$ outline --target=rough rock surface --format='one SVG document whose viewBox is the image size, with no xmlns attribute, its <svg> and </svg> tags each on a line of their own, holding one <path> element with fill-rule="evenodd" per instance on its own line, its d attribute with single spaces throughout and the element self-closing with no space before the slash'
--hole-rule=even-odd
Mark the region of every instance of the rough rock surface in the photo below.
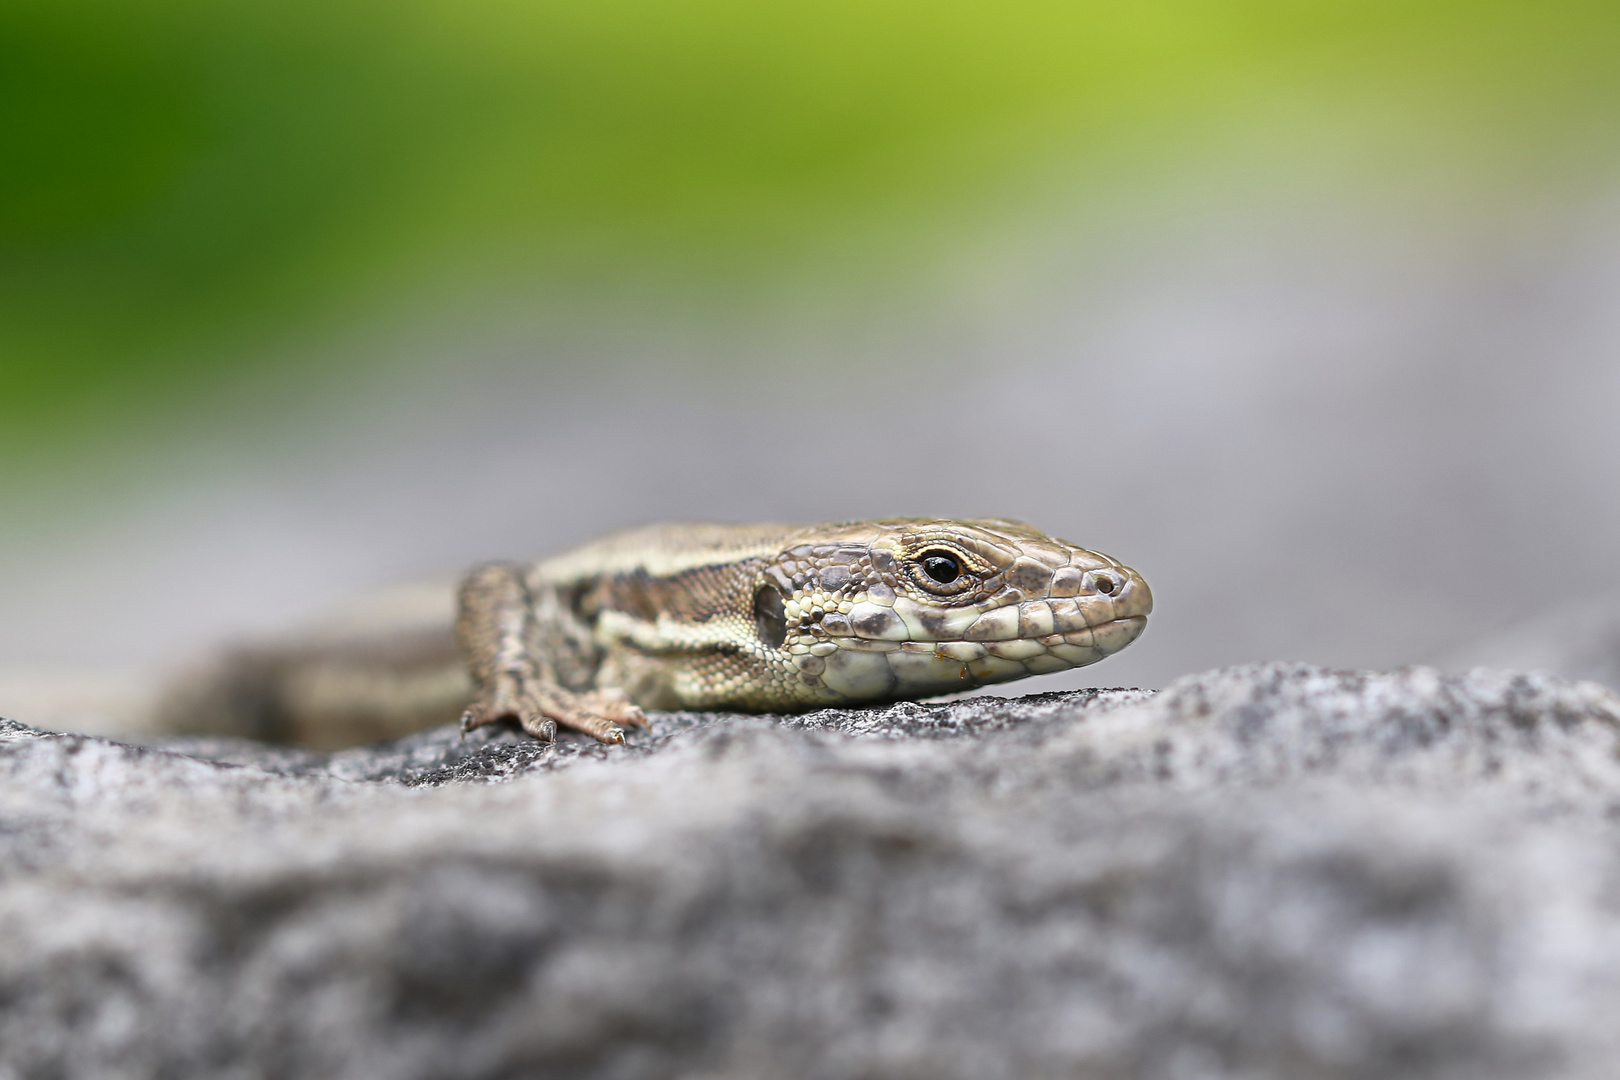
<svg viewBox="0 0 1620 1080">
<path fill-rule="evenodd" d="M 482 732 L 462 743 L 448 730 L 330 756 L 203 740 L 156 749 L 0 724 L 0 1077 L 192 1077 L 991 1078 L 1605 1077 L 1620 1051 L 1620 698 L 1596 685 L 1480 671 L 1454 679 L 1423 668 L 1376 674 L 1263 665 L 1190 676 L 1158 694 L 1106 691 L 768 718 L 664 713 L 632 748 L 536 744 L 510 731 Z"/>
</svg>

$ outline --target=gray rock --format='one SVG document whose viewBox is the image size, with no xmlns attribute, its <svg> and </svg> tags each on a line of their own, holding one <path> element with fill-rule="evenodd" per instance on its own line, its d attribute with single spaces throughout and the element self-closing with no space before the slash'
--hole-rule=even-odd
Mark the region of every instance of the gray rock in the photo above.
<svg viewBox="0 0 1620 1080">
<path fill-rule="evenodd" d="M 665 713 L 627 749 L 568 740 L 548 749 L 509 731 L 433 731 L 395 743 L 326 755 L 206 739 L 143 747 L 0 725 L 0 1077 L 422 1077 L 965 1078 L 1606 1077 L 1620 1047 L 1620 698 L 1597 685 L 1479 671 L 1454 679 L 1423 668 L 1378 675 L 1262 665 L 1188 677 L 1160 693 L 1101 691 L 768 718 Z"/>
</svg>

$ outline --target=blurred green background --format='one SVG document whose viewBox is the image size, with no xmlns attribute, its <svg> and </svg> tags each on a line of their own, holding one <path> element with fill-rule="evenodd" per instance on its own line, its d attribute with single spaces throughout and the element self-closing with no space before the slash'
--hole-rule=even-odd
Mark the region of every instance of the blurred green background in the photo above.
<svg viewBox="0 0 1620 1080">
<path fill-rule="evenodd" d="M 157 676 L 225 642 L 290 632 L 358 591 L 495 557 L 533 558 L 626 523 L 673 518 L 820 520 L 908 514 L 1017 516 L 1136 565 L 1159 599 L 1149 634 L 1118 659 L 1029 686 L 1162 685 L 1190 670 L 1288 658 L 1351 667 L 1490 661 L 1620 681 L 1619 633 L 1527 631 L 1620 622 L 1620 4 L 1471 2 L 861 2 L 406 0 L 8 0 L 0 20 L 0 714 L 79 727 L 97 710 L 75 695 L 120 672 L 150 690 Z M 107 715 L 130 715 L 130 684 L 119 683 Z"/>
<path fill-rule="evenodd" d="M 295 345 L 438 309 L 639 310 L 660 304 L 713 320 L 745 319 L 786 290 L 810 290 L 852 311 L 899 302 L 985 236 L 1048 211 L 1143 219 L 1234 186 L 1277 195 L 1326 184 L 1347 197 L 1482 215 L 1548 198 L 1568 201 L 1610 183 L 1620 145 L 1620 6 L 1612 3 L 1360 2 L 1250 0 L 1113 4 L 1016 0 L 990 5 L 893 0 L 803 3 L 486 0 L 10 0 L 0 11 L 0 450 L 6 484 L 41 478 L 90 448 L 183 438 L 185 418 L 249 373 L 318 398 L 342 364 L 378 363 L 329 351 L 300 368 Z"/>
</svg>

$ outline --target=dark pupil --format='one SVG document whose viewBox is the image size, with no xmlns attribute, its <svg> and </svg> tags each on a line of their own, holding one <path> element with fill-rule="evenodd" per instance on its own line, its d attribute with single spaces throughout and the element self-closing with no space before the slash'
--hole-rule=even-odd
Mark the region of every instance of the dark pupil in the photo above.
<svg viewBox="0 0 1620 1080">
<path fill-rule="evenodd" d="M 961 567 L 956 558 L 948 554 L 935 552 L 921 556 L 921 565 L 929 577 L 941 584 L 948 584 L 957 579 L 961 572 Z"/>
</svg>

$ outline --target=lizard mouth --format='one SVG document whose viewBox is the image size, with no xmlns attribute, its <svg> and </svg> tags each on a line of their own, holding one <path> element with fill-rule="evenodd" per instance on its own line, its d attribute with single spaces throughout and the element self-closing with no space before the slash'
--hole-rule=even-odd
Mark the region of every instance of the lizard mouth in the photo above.
<svg viewBox="0 0 1620 1080">
<path fill-rule="evenodd" d="M 1036 644 L 1049 647 L 1061 644 L 1082 644 L 1088 637 L 1093 640 L 1099 635 L 1115 636 L 1115 631 L 1135 628 L 1129 639 L 1120 643 L 1120 647 L 1139 636 L 1147 621 L 1145 615 L 1130 615 L 1119 617 L 1065 633 L 1055 633 L 1038 637 L 1023 637 L 1002 641 L 973 642 L 961 639 L 942 642 L 910 641 L 902 643 L 902 648 L 908 651 L 932 651 L 948 646 L 974 646 L 993 651 L 992 646 L 1008 646 L 1014 644 Z"/>
<path fill-rule="evenodd" d="M 1147 615 L 1143 614 L 1124 615 L 1068 631 L 1056 631 L 1047 635 L 1020 636 L 1001 641 L 970 641 L 965 638 L 945 638 L 941 640 L 921 640 L 917 638 L 903 638 L 897 641 L 892 638 L 865 638 L 855 635 L 828 636 L 827 640 L 843 649 L 864 649 L 870 653 L 929 653 L 947 646 L 981 646 L 985 648 L 1021 641 L 1025 643 L 1060 644 L 1074 644 L 1086 636 L 1134 627 L 1134 632 L 1126 643 L 1134 641 L 1147 626 Z"/>
<path fill-rule="evenodd" d="M 841 649 L 878 653 L 901 652 L 912 654 L 937 654 L 944 658 L 969 661 L 988 655 L 1025 651 L 1030 645 L 1046 651 L 1059 646 L 1087 647 L 1097 649 L 1099 660 L 1133 642 L 1145 630 L 1147 615 L 1134 614 L 1119 617 L 1065 633 L 1055 633 L 1039 637 L 1015 638 L 1004 641 L 974 642 L 961 639 L 942 641 L 912 640 L 882 640 L 848 636 L 829 639 Z M 1030 655 L 1039 655 L 1034 649 L 1028 649 Z M 1098 643 L 1099 636 L 1106 638 L 1106 642 Z"/>
<path fill-rule="evenodd" d="M 1075 632 L 989 642 L 950 641 L 942 642 L 904 641 L 844 638 L 814 666 L 824 685 L 849 699 L 886 700 L 909 697 L 928 697 L 1086 666 L 1118 652 L 1140 636 L 1148 620 L 1142 615 L 1125 615 Z"/>
</svg>

